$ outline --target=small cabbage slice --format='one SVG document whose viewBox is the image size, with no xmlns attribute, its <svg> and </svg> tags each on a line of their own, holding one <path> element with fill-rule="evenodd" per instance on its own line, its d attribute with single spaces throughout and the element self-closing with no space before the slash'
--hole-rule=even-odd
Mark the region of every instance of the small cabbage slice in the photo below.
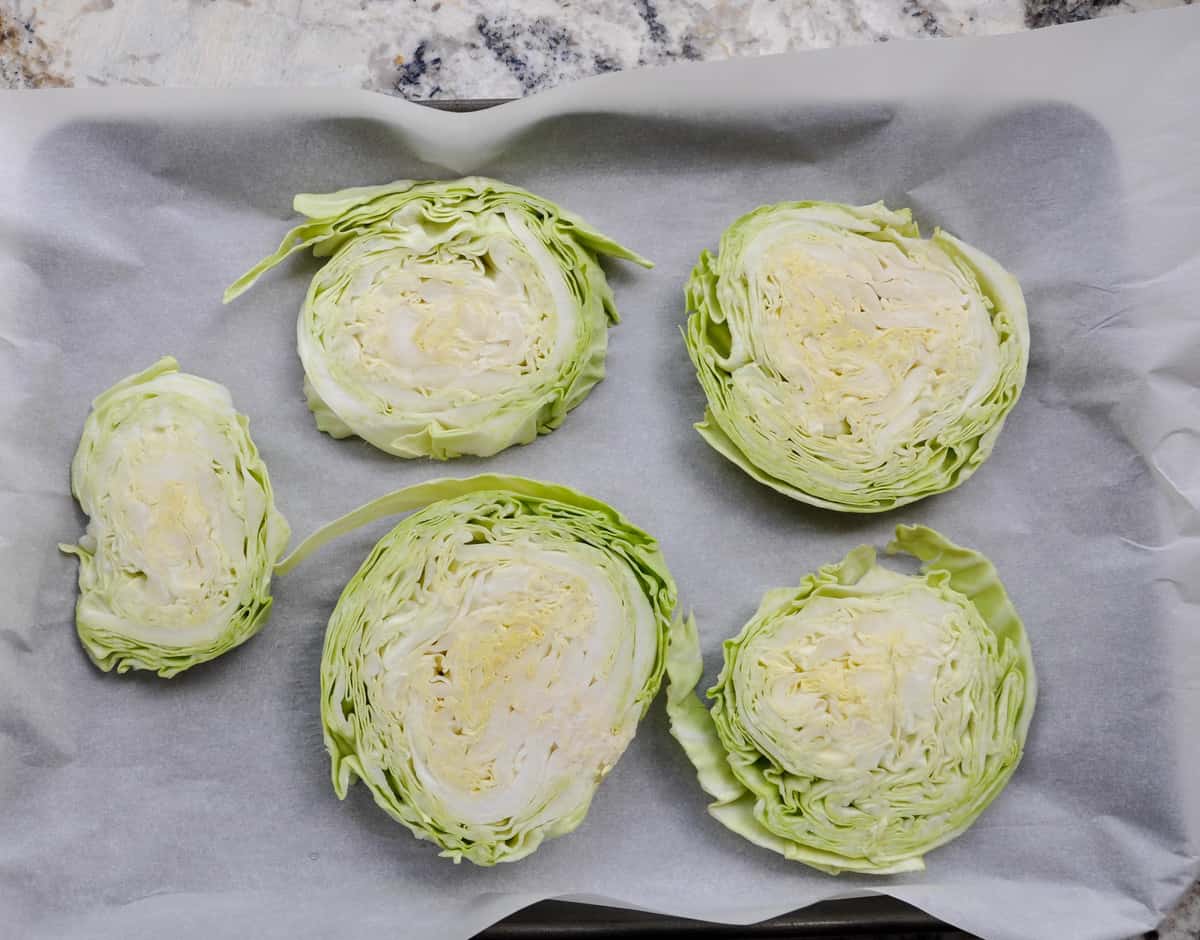
<svg viewBox="0 0 1200 940">
<path fill-rule="evenodd" d="M 89 522 L 79 544 L 59 546 L 80 559 L 76 628 L 82 645 L 93 662 L 103 671 L 153 670 L 166 679 L 245 642 L 264 625 L 272 603 L 270 584 L 273 565 L 285 548 L 290 534 L 286 519 L 276 510 L 267 471 L 249 434 L 247 419 L 235 410 L 228 390 L 218 383 L 179 371 L 176 360 L 166 356 L 144 371 L 120 381 L 93 401 L 71 469 L 72 490 Z"/>
<path fill-rule="evenodd" d="M 314 276 L 300 314 L 297 333 L 309 405 L 320 429 L 338 438 L 355 435 L 396 456 L 446 459 L 464 455 L 489 456 L 554 429 L 604 375 L 608 325 L 618 320 L 613 297 L 597 258 L 602 254 L 650 265 L 550 201 L 495 180 L 475 177 L 449 181 L 405 181 L 320 195 L 297 195 L 294 208 L 311 219 L 288 234 L 277 252 L 254 267 L 226 291 L 227 303 L 292 253 L 314 245 L 314 254 L 330 259 Z"/>
<path fill-rule="evenodd" d="M 1018 282 L 990 257 L 940 230 L 923 240 L 908 210 L 890 211 L 881 203 L 859 207 L 819 202 L 792 202 L 763 207 L 737 220 L 723 235 L 718 256 L 704 251 L 687 285 L 687 345 L 709 404 L 698 430 L 713 447 L 759 481 L 792 498 L 818 506 L 850 512 L 879 512 L 951 489 L 966 480 L 987 457 L 1025 382 L 1029 343 L 1026 306 Z"/>
<path fill-rule="evenodd" d="M 923 561 L 921 575 L 905 575 L 878 564 L 873 549 L 864 545 L 791 588 L 772 590 L 738 636 L 724 643 L 724 668 L 708 694 L 714 705 L 707 711 L 694 692 L 703 672 L 697 627 L 691 619 L 672 630 L 667 663 L 670 728 L 698 770 L 701 786 L 716 800 L 708 809 L 717 820 L 755 843 L 823 871 L 885 874 L 924 869 L 922 855 L 963 833 L 1006 785 L 1020 760 L 1035 705 L 1036 680 L 1026 633 L 991 563 L 980 554 L 955 545 L 927 527 L 900 526 L 888 551 L 909 553 Z"/>
<path fill-rule="evenodd" d="M 436 842 L 445 857 L 486 865 L 517 860 L 533 852 L 543 840 L 572 831 L 582 822 L 597 787 L 624 751 L 662 680 L 667 630 L 675 605 L 676 589 L 655 541 L 607 505 L 572 490 L 517 477 L 489 475 L 465 480 L 439 480 L 391 493 L 317 532 L 279 567 L 284 573 L 324 541 L 380 516 L 421 507 L 381 539 L 346 586 L 329 621 L 321 666 L 322 718 L 335 792 L 343 799 L 355 777 L 366 783 L 380 807 L 420 838 Z"/>
</svg>

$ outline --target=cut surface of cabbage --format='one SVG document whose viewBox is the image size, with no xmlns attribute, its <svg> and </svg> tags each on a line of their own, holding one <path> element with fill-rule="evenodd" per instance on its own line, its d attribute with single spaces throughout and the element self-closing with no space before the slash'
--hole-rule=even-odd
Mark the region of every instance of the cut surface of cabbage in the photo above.
<svg viewBox="0 0 1200 940">
<path fill-rule="evenodd" d="M 671 729 L 697 768 L 703 789 L 716 798 L 709 812 L 725 825 L 758 844 L 822 870 L 886 874 L 922 869 L 924 854 L 962 833 L 1003 789 L 1020 760 L 1036 697 L 1036 682 L 1028 640 L 990 561 L 924 527 L 901 526 L 890 549 L 921 558 L 922 574 L 908 576 L 881 565 L 866 545 L 803 580 L 799 588 L 772 590 L 739 635 L 724 644 L 724 665 L 706 710 L 694 693 L 703 669 L 694 621 L 672 630 L 667 664 Z"/>
<path fill-rule="evenodd" d="M 295 208 L 312 219 L 290 232 L 277 252 L 253 268 L 225 293 L 228 302 L 291 253 L 313 245 L 315 254 L 329 259 L 313 278 L 299 318 L 297 336 L 308 401 L 319 428 L 338 438 L 356 434 L 395 456 L 449 458 L 464 455 L 488 456 L 554 429 L 604 375 L 608 325 L 617 321 L 615 304 L 597 256 L 607 255 L 650 264 L 550 201 L 495 180 L 475 177 L 451 181 L 405 181 L 329 194 L 296 196 Z"/>
<path fill-rule="evenodd" d="M 378 516 L 421 507 L 380 540 L 344 591 L 329 621 L 321 670 L 323 723 L 335 790 L 343 798 L 355 777 L 366 782 L 379 806 L 421 838 L 436 842 L 446 856 L 486 865 L 523 858 L 547 839 L 578 827 L 598 786 L 625 750 L 662 679 L 666 632 L 675 604 L 675 587 L 654 541 L 606 505 L 569 489 L 515 477 L 487 476 L 422 484 L 386 496 L 316 534 L 282 565 L 285 571 L 324 540 Z"/>
<path fill-rule="evenodd" d="M 687 344 L 709 404 L 699 431 L 718 450 L 757 479 L 798 500 L 843 511 L 870 512 L 886 510 L 959 485 L 985 460 L 1024 383 L 1028 357 L 1028 317 L 1019 284 L 992 259 L 942 231 L 922 240 L 909 211 L 804 201 L 764 207 L 738 220 L 724 234 L 718 256 L 704 252 L 689 281 Z"/>
<path fill-rule="evenodd" d="M 229 392 L 216 382 L 180 372 L 175 359 L 168 357 L 117 384 L 93 401 L 72 466 L 72 491 L 90 521 L 78 545 L 62 547 L 80 558 L 76 627 L 86 652 L 102 670 L 148 669 L 167 678 L 243 643 L 264 624 L 271 605 L 270 582 L 272 567 L 289 540 L 288 524 L 275 507 L 267 471 L 249 434 L 247 419 L 235 411 Z"/>
</svg>

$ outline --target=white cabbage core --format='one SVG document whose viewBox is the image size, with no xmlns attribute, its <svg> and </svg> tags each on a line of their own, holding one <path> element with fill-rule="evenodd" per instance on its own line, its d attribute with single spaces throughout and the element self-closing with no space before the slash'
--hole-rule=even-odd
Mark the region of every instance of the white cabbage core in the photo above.
<svg viewBox="0 0 1200 940">
<path fill-rule="evenodd" d="M 818 595 L 807 598 L 801 610 L 768 623 L 741 648 L 733 681 L 739 715 L 757 748 L 790 774 L 827 779 L 864 794 L 872 789 L 872 772 L 881 772 L 881 786 L 911 780 L 964 781 L 959 769 L 972 748 L 967 746 L 976 717 L 973 694 L 990 688 L 989 659 L 982 644 L 986 629 L 974 608 L 932 588 L 921 580 L 876 567 L 853 588 L 862 595 L 842 598 Z"/>
<path fill-rule="evenodd" d="M 785 216 L 761 230 L 746 247 L 741 263 L 753 314 L 730 323 L 735 348 L 745 350 L 746 362 L 733 375 L 735 393 L 743 397 L 771 436 L 788 441 L 800 433 L 801 447 L 832 454 L 839 464 L 873 466 L 887 460 L 899 446 L 932 438 L 954 423 L 992 389 L 999 373 L 999 344 L 985 300 L 974 283 L 935 242 L 905 238 L 903 248 L 795 215 Z"/>
<path fill-rule="evenodd" d="M 300 323 L 300 346 L 310 381 L 325 403 L 357 433 L 420 414 L 458 428 L 484 419 L 500 401 L 531 392 L 555 376 L 576 346 L 580 315 L 557 262 L 515 215 L 500 213 L 479 221 L 484 230 L 465 248 L 456 243 L 443 245 L 417 227 L 406 238 L 391 234 L 361 237 L 317 276 L 326 286 L 311 305 L 315 324 Z"/>
<path fill-rule="evenodd" d="M 267 505 L 258 484 L 246 485 L 241 478 L 241 461 L 225 422 L 240 434 L 231 401 L 208 383 L 197 384 L 187 375 L 168 375 L 138 388 L 136 409 L 110 433 L 98 436 L 89 457 L 88 486 L 104 488 L 90 493 L 84 508 L 90 517 L 85 545 L 95 551 L 96 578 L 108 588 L 86 594 L 83 603 L 95 606 L 88 617 L 128 637 L 165 646 L 194 646 L 216 639 L 226 629 L 254 574 L 247 560 L 247 530 L 245 516 L 260 521 Z M 180 402 L 180 393 L 205 400 L 204 410 Z M 162 394 L 147 397 L 146 392 L 157 388 Z"/>
<path fill-rule="evenodd" d="M 455 818 L 469 827 L 520 824 L 522 830 L 549 823 L 587 805 L 597 785 L 631 741 L 643 704 L 636 698 L 654 668 L 658 631 L 652 610 L 632 572 L 593 548 L 578 544 L 567 551 L 525 543 L 460 545 L 451 566 L 377 628 L 363 667 L 372 708 L 391 719 L 377 724 L 393 737 L 394 753 L 407 753 L 420 786 L 407 795 L 419 809 L 437 819 Z"/>
</svg>

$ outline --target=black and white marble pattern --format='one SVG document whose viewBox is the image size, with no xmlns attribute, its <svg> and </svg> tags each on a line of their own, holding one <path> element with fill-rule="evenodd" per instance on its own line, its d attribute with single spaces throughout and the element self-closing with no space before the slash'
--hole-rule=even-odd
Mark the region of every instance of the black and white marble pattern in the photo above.
<svg viewBox="0 0 1200 940">
<path fill-rule="evenodd" d="M 48 85 L 310 85 L 370 88 L 411 98 L 506 97 L 529 94 L 586 75 L 686 59 L 703 60 L 907 38 L 996 34 L 1104 15 L 1180 5 L 1191 0 L 524 0 L 520 4 L 491 0 L 21 0 L 0 0 L 0 87 L 36 87 Z"/>
<path fill-rule="evenodd" d="M 579 77 L 639 66 L 911 38 L 997 34 L 1091 18 L 1183 5 L 1193 0 L 524 0 L 519 4 L 487 0 L 49 0 L 0 0 L 0 88 L 125 85 L 210 86 L 296 85 L 368 88 L 416 99 L 524 96 Z M 1162 927 L 1159 940 L 1200 940 L 1200 890 L 1194 890 Z"/>
</svg>

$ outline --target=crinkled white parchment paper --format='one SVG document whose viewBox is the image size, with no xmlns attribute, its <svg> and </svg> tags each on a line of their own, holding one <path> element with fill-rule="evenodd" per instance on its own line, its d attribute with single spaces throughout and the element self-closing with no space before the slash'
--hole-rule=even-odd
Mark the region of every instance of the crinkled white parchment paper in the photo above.
<svg viewBox="0 0 1200 940">
<path fill-rule="evenodd" d="M 1123 937 L 1151 927 L 1196 874 L 1200 782 L 1200 9 L 1128 17 L 999 39 L 904 43 L 605 76 L 477 115 L 440 114 L 375 94 L 313 91 L 74 90 L 0 95 L 0 925 L 5 937 L 70 938 L 394 936 L 460 938 L 541 897 L 572 896 L 702 918 L 746 923 L 832 896 L 883 890 L 990 939 Z M 1028 626 L 1042 689 L 1027 756 L 1011 785 L 968 834 L 930 856 L 926 873 L 882 879 L 824 876 L 749 845 L 709 818 L 690 766 L 668 733 L 660 699 L 579 829 L 519 863 L 488 870 L 452 865 L 379 812 L 361 787 L 343 804 L 333 797 L 319 728 L 317 674 L 324 624 L 341 588 L 389 522 L 344 538 L 278 584 L 267 629 L 239 651 L 172 681 L 98 674 L 80 651 L 71 626 L 77 564 L 54 549 L 84 524 L 68 493 L 68 465 L 91 397 L 165 353 L 229 387 L 250 423 L 297 537 L 383 491 L 446 473 L 513 472 L 570 484 L 611 502 L 660 538 L 686 603 L 697 611 L 711 676 L 721 639 L 739 629 L 766 588 L 787 584 L 864 540 L 883 545 L 896 522 L 925 522 L 993 558 Z M 1022 279 L 1031 313 L 1034 346 L 1028 385 L 988 464 L 960 490 L 878 518 L 846 517 L 797 505 L 754 483 L 708 448 L 690 428 L 704 406 L 680 337 L 683 282 L 695 258 L 737 215 L 761 203 L 810 197 L 864 203 L 881 197 L 990 251 Z M 317 433 L 303 400 L 293 321 L 315 262 L 297 259 L 227 309 L 221 291 L 290 227 L 292 194 L 405 178 L 471 173 L 491 174 L 556 199 L 659 263 L 653 272 L 609 265 L 624 322 L 612 332 L 609 376 L 556 433 L 487 461 L 407 462 Z"/>
</svg>

